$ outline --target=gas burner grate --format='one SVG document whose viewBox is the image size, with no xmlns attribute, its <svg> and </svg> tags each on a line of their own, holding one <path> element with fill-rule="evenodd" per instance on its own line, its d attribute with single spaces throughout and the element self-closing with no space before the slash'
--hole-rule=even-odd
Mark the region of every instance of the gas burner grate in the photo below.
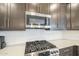
<svg viewBox="0 0 79 59">
<path fill-rule="evenodd" d="M 49 49 L 54 48 L 56 48 L 56 46 L 52 44 L 45 40 L 40 40 L 42 41 L 36 41 L 26 42 L 25 53 L 25 54 L 38 51 Z"/>
</svg>

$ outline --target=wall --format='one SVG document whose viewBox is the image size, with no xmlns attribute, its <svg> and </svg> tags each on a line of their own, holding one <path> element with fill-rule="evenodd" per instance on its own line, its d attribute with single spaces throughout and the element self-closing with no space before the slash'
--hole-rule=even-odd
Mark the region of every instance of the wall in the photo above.
<svg viewBox="0 0 79 59">
<path fill-rule="evenodd" d="M 3 36 L 1 35 L 5 36 L 5 39 L 7 43 L 7 45 L 18 44 L 19 43 L 23 43 L 27 41 L 40 40 L 51 40 L 62 39 L 62 31 L 51 31 L 41 30 L 37 30 L 31 29 L 33 30 L 20 31 L 0 31 L 0 36 Z"/>
<path fill-rule="evenodd" d="M 79 40 L 79 31 L 72 30 L 74 31 L 65 31 L 63 32 L 64 36 L 63 34 L 63 39 L 68 39 L 75 40 Z"/>
</svg>

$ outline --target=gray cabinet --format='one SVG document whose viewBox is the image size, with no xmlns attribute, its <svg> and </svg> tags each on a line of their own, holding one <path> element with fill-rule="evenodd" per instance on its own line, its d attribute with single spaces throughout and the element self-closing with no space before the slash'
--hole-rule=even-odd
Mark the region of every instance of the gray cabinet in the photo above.
<svg viewBox="0 0 79 59">
<path fill-rule="evenodd" d="M 73 46 L 69 47 L 67 47 L 65 48 L 59 49 L 60 53 L 59 55 L 62 56 L 73 56 Z"/>
</svg>

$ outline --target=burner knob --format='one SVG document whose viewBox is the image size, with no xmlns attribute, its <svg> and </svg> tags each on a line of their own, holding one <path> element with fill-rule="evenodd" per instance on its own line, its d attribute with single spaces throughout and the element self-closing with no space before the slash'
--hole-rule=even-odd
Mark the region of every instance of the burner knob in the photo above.
<svg viewBox="0 0 79 59">
<path fill-rule="evenodd" d="M 58 53 L 58 51 L 54 51 L 57 53 Z"/>
<path fill-rule="evenodd" d="M 53 50 L 52 52 L 51 50 L 51 54 L 54 54 Z"/>
<path fill-rule="evenodd" d="M 43 48 L 40 49 L 43 50 Z"/>
</svg>

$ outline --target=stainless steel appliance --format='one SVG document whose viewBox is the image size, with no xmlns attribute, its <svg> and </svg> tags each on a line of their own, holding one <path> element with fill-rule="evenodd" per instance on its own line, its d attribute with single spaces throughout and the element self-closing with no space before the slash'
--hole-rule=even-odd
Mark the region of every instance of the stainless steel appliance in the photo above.
<svg viewBox="0 0 79 59">
<path fill-rule="evenodd" d="M 0 36 L 0 49 L 2 49 L 6 47 L 5 36 Z"/>
<path fill-rule="evenodd" d="M 38 41 L 26 42 L 25 52 L 25 56 L 58 56 L 59 54 L 59 49 L 54 45 L 45 40 L 40 40 L 42 41 Z"/>
<path fill-rule="evenodd" d="M 25 17 L 27 18 L 24 18 L 28 21 L 27 22 L 26 28 L 28 29 L 29 28 L 34 29 L 32 28 L 37 29 L 50 29 L 51 28 L 50 23 L 51 15 L 44 14 L 32 12 L 27 12 L 26 10 L 26 14 Z"/>
</svg>

